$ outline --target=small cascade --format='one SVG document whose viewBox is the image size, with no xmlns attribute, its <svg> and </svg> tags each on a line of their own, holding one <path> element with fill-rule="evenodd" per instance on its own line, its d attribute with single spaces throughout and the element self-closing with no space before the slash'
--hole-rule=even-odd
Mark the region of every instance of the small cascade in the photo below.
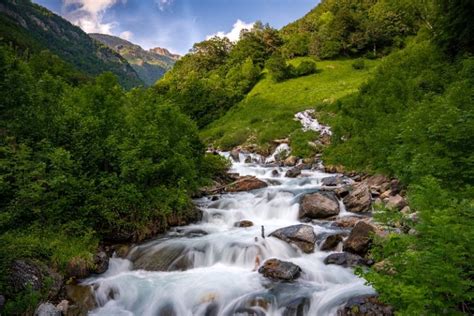
<svg viewBox="0 0 474 316">
<path fill-rule="evenodd" d="M 303 311 L 304 315 L 335 315 L 338 308 L 353 296 L 374 294 L 373 289 L 353 273 L 352 269 L 334 265 L 326 265 L 323 261 L 329 253 L 318 250 L 317 244 L 313 253 L 304 253 L 297 247 L 274 237 L 269 237 L 270 233 L 280 228 L 301 224 L 298 218 L 300 200 L 303 195 L 323 189 L 321 180 L 332 175 L 314 169 L 306 170 L 297 178 L 288 178 L 284 176 L 289 168 L 277 166 L 271 163 L 279 153 L 290 150 L 287 144 L 283 144 L 266 160 L 257 155 L 241 154 L 240 162 L 233 162 L 230 172 L 255 176 L 268 183 L 268 187 L 254 191 L 222 194 L 216 198 L 204 197 L 195 201 L 203 211 L 202 222 L 178 228 L 159 238 L 134 247 L 126 259 L 112 258 L 108 272 L 82 281 L 93 286 L 98 308 L 91 311 L 91 315 L 278 315 L 290 315 L 295 310 Z M 257 271 L 266 259 L 276 258 L 294 263 L 302 269 L 301 277 L 292 282 L 272 282 Z M 311 225 L 316 236 L 322 236 L 339 231 L 324 221 L 314 221 L 306 224 Z M 352 215 L 340 200 L 340 217 Z M 235 224 L 244 220 L 248 224 L 244 227 Z M 229 157 L 230 153 L 222 153 L 223 156 Z M 264 229 L 264 238 L 262 238 L 262 225 Z"/>
</svg>

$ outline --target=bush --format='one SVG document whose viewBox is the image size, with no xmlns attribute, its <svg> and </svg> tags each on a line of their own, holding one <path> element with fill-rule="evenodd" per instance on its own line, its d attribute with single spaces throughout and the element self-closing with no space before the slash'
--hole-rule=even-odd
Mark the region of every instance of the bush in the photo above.
<svg viewBox="0 0 474 316">
<path fill-rule="evenodd" d="M 265 66 L 273 80 L 276 82 L 280 82 L 285 80 L 291 77 L 292 74 L 290 69 L 286 62 L 286 61 L 280 53 L 275 53 L 269 58 L 265 64 Z"/>
<path fill-rule="evenodd" d="M 316 67 L 316 63 L 312 61 L 307 60 L 303 60 L 295 69 L 295 77 L 305 76 L 308 75 L 315 73 L 316 73 L 317 69 Z"/>
<path fill-rule="evenodd" d="M 356 70 L 361 70 L 365 68 L 365 63 L 363 59 L 359 58 L 360 59 L 356 59 L 352 64 L 352 68 Z"/>
</svg>

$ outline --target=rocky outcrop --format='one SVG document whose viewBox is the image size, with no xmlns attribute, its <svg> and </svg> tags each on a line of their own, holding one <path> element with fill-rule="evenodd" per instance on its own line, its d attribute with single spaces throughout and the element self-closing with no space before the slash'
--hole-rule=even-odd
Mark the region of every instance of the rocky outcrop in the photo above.
<svg viewBox="0 0 474 316">
<path fill-rule="evenodd" d="M 225 191 L 230 192 L 236 192 L 249 191 L 266 187 L 269 186 L 265 182 L 253 176 L 243 176 L 245 177 L 241 177 L 236 181 L 230 184 L 225 187 Z"/>
<path fill-rule="evenodd" d="M 361 265 L 370 265 L 372 262 L 365 259 L 358 255 L 350 253 L 344 252 L 340 253 L 335 253 L 331 254 L 324 259 L 324 263 L 327 264 L 332 264 L 339 265 L 345 267 L 353 267 Z"/>
<path fill-rule="evenodd" d="M 344 251 L 346 251 L 363 256 L 365 256 L 371 244 L 372 236 L 375 232 L 375 227 L 363 221 L 359 221 L 354 227 L 351 232 L 349 236 L 345 241 L 343 247 Z"/>
<path fill-rule="evenodd" d="M 371 193 L 367 184 L 363 183 L 354 184 L 352 189 L 347 196 L 344 197 L 343 201 L 348 211 L 358 213 L 362 212 L 366 212 L 370 210 L 371 202 L 372 196 L 371 198 Z"/>
<path fill-rule="evenodd" d="M 189 262 L 185 262 L 186 258 L 185 253 L 186 247 L 180 244 L 176 245 L 170 245 L 164 246 L 152 253 L 148 252 L 139 253 L 133 256 L 131 259 L 133 262 L 134 269 L 141 269 L 149 271 L 165 271 L 186 270 L 192 264 Z"/>
<path fill-rule="evenodd" d="M 310 194 L 304 196 L 301 202 L 300 207 L 299 217 L 301 218 L 322 219 L 337 215 L 338 215 L 340 210 L 339 205 L 334 193 L 330 192 L 318 192 Z"/>
<path fill-rule="evenodd" d="M 240 150 L 236 149 L 233 149 L 230 153 L 230 158 L 235 162 L 240 162 Z"/>
<path fill-rule="evenodd" d="M 65 287 L 67 298 L 71 301 L 68 307 L 68 311 L 67 315 L 87 315 L 89 311 L 94 310 L 97 306 L 97 304 L 94 296 L 92 287 L 87 285 L 68 284 Z"/>
<path fill-rule="evenodd" d="M 336 175 L 336 176 L 327 177 L 322 179 L 320 183 L 324 186 L 330 186 L 328 187 L 343 185 L 343 184 L 347 184 L 350 181 L 345 177 L 340 175 Z"/>
<path fill-rule="evenodd" d="M 272 236 L 289 243 L 295 245 L 300 248 L 303 252 L 308 253 L 313 253 L 316 240 L 316 236 L 313 230 L 313 227 L 308 225 L 301 224 L 299 225 L 295 225 L 279 229 L 271 233 L 269 236 Z"/>
<path fill-rule="evenodd" d="M 48 298 L 54 298 L 59 292 L 61 288 L 63 280 L 63 277 L 48 267 L 41 263 L 28 260 L 16 260 L 11 263 L 8 278 L 8 282 L 14 294 L 25 290 L 29 288 L 36 291 L 39 291 L 45 289 L 47 283 L 49 287 Z"/>
<path fill-rule="evenodd" d="M 283 261 L 276 259 L 270 259 L 264 262 L 264 263 L 258 270 L 259 273 L 268 278 L 276 280 L 290 281 L 294 280 L 300 276 L 301 272 L 301 268 L 298 266 L 290 262 Z"/>
<path fill-rule="evenodd" d="M 393 309 L 391 307 L 381 303 L 375 295 L 365 295 L 352 298 L 346 303 L 344 307 L 338 310 L 337 316 L 367 316 L 371 315 L 384 316 L 390 316 L 394 315 Z"/>
<path fill-rule="evenodd" d="M 339 243 L 343 241 L 343 235 L 341 234 L 333 234 L 335 235 L 331 235 L 327 236 L 325 240 L 321 243 L 319 248 L 320 248 L 321 251 L 330 251 L 336 249 L 339 244 Z"/>
</svg>

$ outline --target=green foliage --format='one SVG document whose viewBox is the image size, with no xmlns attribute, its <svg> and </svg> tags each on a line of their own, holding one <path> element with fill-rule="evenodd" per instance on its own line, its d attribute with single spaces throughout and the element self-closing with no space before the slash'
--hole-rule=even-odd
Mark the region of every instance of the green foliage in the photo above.
<svg viewBox="0 0 474 316">
<path fill-rule="evenodd" d="M 223 115 L 246 95 L 245 94 L 256 84 L 260 77 L 261 69 L 266 61 L 281 45 L 281 40 L 276 30 L 266 25 L 256 23 L 251 30 L 244 30 L 241 34 L 240 39 L 236 44 L 232 43 L 226 38 L 215 37 L 205 41 L 195 44 L 191 52 L 178 61 L 173 69 L 164 76 L 156 85 L 156 89 L 174 103 L 179 106 L 182 111 L 196 121 L 200 129 Z"/>
<path fill-rule="evenodd" d="M 356 70 L 359 70 L 364 69 L 365 65 L 365 63 L 363 59 L 359 58 L 360 59 L 356 59 L 352 64 L 352 68 Z"/>
<path fill-rule="evenodd" d="M 266 61 L 265 66 L 265 67 L 272 78 L 275 82 L 280 82 L 285 80 L 291 77 L 291 68 L 288 66 L 286 61 L 281 54 L 274 54 Z"/>
<path fill-rule="evenodd" d="M 121 234 L 129 238 L 141 234 L 147 225 L 163 223 L 168 215 L 186 212 L 191 206 L 190 196 L 202 185 L 209 183 L 209 177 L 221 172 L 227 167 L 223 162 L 204 157 L 204 147 L 199 139 L 195 123 L 151 89 L 137 89 L 127 92 L 119 85 L 116 77 L 109 73 L 98 76 L 95 80 L 84 82 L 69 74 L 69 67 L 55 56 L 45 52 L 27 58 L 16 56 L 11 49 L 0 46 L 0 91 L 2 95 L 0 123 L 2 130 L 0 141 L 0 253 L 0 292 L 8 294 L 12 312 L 23 308 L 27 302 L 33 302 L 37 294 L 26 292 L 14 302 L 5 279 L 12 259 L 25 258 L 41 261 L 61 271 L 74 256 L 90 262 L 100 240 Z M 250 79 L 255 77 L 251 64 L 245 63 L 243 73 Z M 49 65 L 42 63 L 41 56 L 50 56 Z"/>
<path fill-rule="evenodd" d="M 414 35 L 422 23 L 420 11 L 413 8 L 418 8 L 418 1 L 415 5 L 411 2 L 387 0 L 375 1 L 370 0 L 356 1 L 323 0 L 315 8 L 302 18 L 284 27 L 282 31 L 282 36 L 286 40 L 283 46 L 284 52 L 288 57 L 299 56 L 304 53 L 323 59 L 333 58 L 339 56 L 351 56 L 360 55 L 370 51 L 374 55 L 386 55 L 390 49 L 402 46 L 406 36 Z M 420 7 L 426 4 L 420 2 Z"/>
<path fill-rule="evenodd" d="M 299 157 L 305 158 L 314 157 L 318 150 L 313 142 L 318 138 L 319 134 L 314 131 L 307 131 L 305 132 L 300 129 L 296 129 L 290 136 L 290 146 L 292 149 L 292 155 Z"/>
<path fill-rule="evenodd" d="M 262 150 L 266 148 L 268 143 L 273 140 L 287 137 L 294 132 L 301 129 L 301 124 L 293 120 L 296 112 L 314 108 L 316 104 L 318 111 L 325 111 L 332 102 L 346 95 L 357 91 L 358 87 L 365 82 L 379 61 L 366 61 L 366 68 L 355 72 L 351 66 L 353 60 L 338 60 L 336 61 L 324 61 L 318 62 L 318 73 L 288 80 L 276 84 L 268 74 L 261 80 L 255 86 L 242 101 L 232 108 L 223 116 L 204 128 L 200 133 L 205 142 L 212 143 L 216 146 L 227 149 L 242 144 L 255 144 Z M 293 59 L 288 62 L 296 68 L 303 61 L 313 62 L 311 58 L 305 57 Z"/>
<path fill-rule="evenodd" d="M 411 207 L 417 211 L 420 218 L 419 223 L 411 225 L 417 234 L 412 235 L 391 234 L 386 240 L 379 240 L 372 252 L 377 260 L 385 260 L 388 268 L 379 272 L 371 271 L 363 275 L 375 287 L 382 300 L 389 302 L 395 307 L 400 315 L 453 315 L 469 313 L 469 305 L 473 298 L 472 286 L 473 256 L 474 247 L 470 241 L 474 238 L 474 233 L 471 228 L 474 223 L 473 213 L 474 209 L 473 201 L 460 198 L 453 193 L 441 188 L 439 182 L 430 176 L 421 180 L 419 185 L 414 185 L 411 189 L 410 199 Z"/>
<path fill-rule="evenodd" d="M 124 58 L 115 52 L 94 40 L 78 27 L 73 25 L 68 21 L 40 6 L 29 1 L 22 0 L 18 1 L 8 0 L 2 2 L 2 14 L 0 14 L 0 45 L 11 45 L 23 52 L 29 52 L 41 59 L 44 65 L 50 64 L 54 65 L 67 64 L 70 68 L 74 67 L 75 74 L 70 76 L 79 77 L 75 80 L 83 80 L 84 75 L 78 74 L 80 72 L 89 76 L 95 76 L 107 71 L 114 73 L 123 87 L 129 88 L 142 85 L 142 81 Z M 56 60 L 42 59 L 52 56 L 36 55 L 44 50 L 48 50 L 63 60 L 61 64 Z"/>
<path fill-rule="evenodd" d="M 334 145 L 327 153 L 326 158 L 329 163 L 341 163 L 351 168 L 364 168 L 375 171 L 381 171 L 395 175 L 407 183 L 416 183 L 424 176 L 431 175 L 453 185 L 470 184 L 474 183 L 473 164 L 474 144 L 470 136 L 474 133 L 473 88 L 474 79 L 472 70 L 474 59 L 467 58 L 451 65 L 436 47 L 426 42 L 421 42 L 389 57 L 379 68 L 375 78 L 361 88 L 361 93 L 339 101 L 334 108 L 338 114 L 332 122 L 334 133 Z"/>
<path fill-rule="evenodd" d="M 317 64 L 310 60 L 304 60 L 299 63 L 299 64 L 295 69 L 294 73 L 294 77 L 297 77 L 309 75 L 315 73 L 316 73 L 317 70 L 316 65 Z"/>
</svg>

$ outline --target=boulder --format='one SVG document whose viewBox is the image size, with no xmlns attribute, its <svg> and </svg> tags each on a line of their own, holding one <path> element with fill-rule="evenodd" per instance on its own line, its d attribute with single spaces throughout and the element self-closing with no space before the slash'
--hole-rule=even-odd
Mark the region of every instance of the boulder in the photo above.
<svg viewBox="0 0 474 316">
<path fill-rule="evenodd" d="M 318 192 L 310 194 L 304 196 L 301 202 L 299 214 L 300 218 L 322 219 L 330 217 L 339 214 L 340 210 L 339 205 L 334 193 L 330 192 Z"/>
<path fill-rule="evenodd" d="M 186 262 L 181 262 L 180 259 L 185 258 L 185 253 L 186 247 L 181 244 L 170 244 L 165 246 L 164 246 L 153 252 L 144 252 L 136 254 L 136 257 L 131 258 L 133 262 L 134 269 L 141 269 L 149 271 L 166 271 L 187 270 L 181 265 Z M 179 262 L 179 266 L 175 265 Z"/>
<path fill-rule="evenodd" d="M 400 181 L 397 179 L 392 179 L 390 182 L 390 188 L 392 192 L 392 195 L 395 195 L 400 193 L 402 188 Z"/>
<path fill-rule="evenodd" d="M 69 305 L 69 301 L 67 300 L 62 300 L 56 307 L 62 314 L 63 315 L 67 315 L 68 313 Z"/>
<path fill-rule="evenodd" d="M 295 156 L 291 156 L 287 157 L 283 162 L 283 165 L 286 166 L 291 167 L 296 165 L 298 161 L 298 158 Z"/>
<path fill-rule="evenodd" d="M 371 176 L 370 177 L 366 179 L 366 182 L 370 189 L 371 188 L 375 189 L 378 191 L 382 190 L 382 192 L 389 188 L 390 184 L 390 181 L 386 176 L 379 174 Z"/>
<path fill-rule="evenodd" d="M 360 316 L 365 315 L 390 316 L 394 315 L 393 309 L 389 306 L 384 304 L 379 301 L 376 295 L 365 295 L 352 298 L 343 307 L 337 311 L 337 316 Z"/>
<path fill-rule="evenodd" d="M 63 282 L 63 278 L 62 276 L 45 265 L 41 263 L 29 260 L 14 260 L 10 267 L 8 279 L 9 284 L 13 291 L 13 293 L 17 293 L 31 287 L 32 290 L 39 291 L 44 290 L 47 284 L 49 287 L 48 298 L 52 299 L 56 297 L 60 290 Z"/>
<path fill-rule="evenodd" d="M 324 259 L 324 263 L 328 265 L 331 264 L 339 265 L 345 267 L 353 267 L 361 265 L 370 265 L 371 262 L 365 259 L 358 255 L 350 253 L 344 252 L 340 252 L 342 253 L 335 253 L 331 254 Z"/>
<path fill-rule="evenodd" d="M 349 194 L 350 192 L 350 186 L 346 185 L 340 187 L 338 187 L 334 189 L 334 192 L 338 198 L 343 198 Z"/>
<path fill-rule="evenodd" d="M 298 246 L 302 251 L 306 253 L 310 253 L 314 251 L 314 247 L 316 240 L 316 236 L 313 230 L 312 226 L 301 224 L 279 229 L 271 233 L 269 236 L 272 236 L 289 243 Z"/>
<path fill-rule="evenodd" d="M 68 307 L 68 315 L 87 315 L 89 311 L 94 310 L 97 306 L 92 287 L 87 285 L 69 284 L 65 286 L 66 292 L 67 297 L 71 304 Z"/>
<path fill-rule="evenodd" d="M 371 219 L 367 218 L 352 216 L 346 216 L 344 217 L 338 218 L 333 222 L 331 226 L 335 227 L 344 228 L 351 228 L 355 226 L 359 221 L 363 221 L 367 222 Z"/>
<path fill-rule="evenodd" d="M 244 162 L 247 164 L 252 163 L 252 159 L 251 156 L 248 156 L 246 157 Z"/>
<path fill-rule="evenodd" d="M 254 225 L 252 221 L 248 220 L 243 220 L 236 222 L 234 225 L 234 227 L 239 227 L 243 228 L 250 227 Z"/>
<path fill-rule="evenodd" d="M 346 251 L 360 255 L 365 256 L 371 244 L 372 236 L 375 232 L 375 227 L 363 221 L 359 221 L 354 227 L 349 236 L 345 241 L 343 247 L 344 251 Z"/>
<path fill-rule="evenodd" d="M 5 297 L 4 295 L 0 295 L 0 312 L 1 312 L 5 304 Z"/>
<path fill-rule="evenodd" d="M 407 207 L 407 203 L 403 197 L 397 194 L 398 195 L 392 196 L 390 196 L 386 205 L 387 208 L 395 210 L 402 210 L 406 205 Z"/>
<path fill-rule="evenodd" d="M 301 268 L 298 266 L 290 262 L 283 261 L 276 259 L 267 259 L 264 263 L 258 270 L 259 273 L 268 278 L 276 280 L 290 281 L 294 280 L 300 276 L 301 272 Z"/>
<path fill-rule="evenodd" d="M 347 183 L 347 179 L 343 176 L 339 175 L 335 176 L 333 176 L 324 178 L 321 180 L 321 184 L 324 186 L 338 186 Z"/>
<path fill-rule="evenodd" d="M 47 303 L 43 303 L 39 305 L 34 314 L 36 316 L 61 316 L 62 314 L 63 313 L 52 304 L 48 302 Z"/>
<path fill-rule="evenodd" d="M 279 174 L 278 170 L 275 169 L 271 171 L 273 172 L 271 173 L 273 177 L 277 177 L 281 174 Z"/>
<path fill-rule="evenodd" d="M 249 191 L 266 187 L 269 186 L 265 182 L 253 176 L 242 176 L 244 177 L 240 177 L 237 181 L 233 182 L 225 187 L 225 191 L 230 192 L 236 192 Z"/>
<path fill-rule="evenodd" d="M 371 194 L 368 185 L 362 182 L 354 185 L 352 189 L 347 196 L 344 197 L 343 201 L 348 211 L 357 213 L 361 212 L 365 212 L 370 210 L 371 202 Z"/>
<path fill-rule="evenodd" d="M 94 257 L 94 267 L 92 271 L 93 273 L 100 274 L 104 273 L 108 269 L 109 265 L 109 256 L 103 251 L 98 251 Z"/>
<path fill-rule="evenodd" d="M 301 169 L 297 167 L 294 167 L 292 168 L 286 172 L 285 176 L 290 178 L 294 178 L 298 177 L 301 173 Z"/>
<path fill-rule="evenodd" d="M 332 235 L 329 235 L 320 245 L 320 250 L 323 251 L 330 251 L 336 249 L 339 244 L 339 243 L 343 241 L 343 235 L 341 234 L 336 234 Z"/>
<path fill-rule="evenodd" d="M 230 153 L 230 155 L 231 159 L 235 162 L 240 162 L 240 150 L 236 149 L 233 149 Z"/>
</svg>

